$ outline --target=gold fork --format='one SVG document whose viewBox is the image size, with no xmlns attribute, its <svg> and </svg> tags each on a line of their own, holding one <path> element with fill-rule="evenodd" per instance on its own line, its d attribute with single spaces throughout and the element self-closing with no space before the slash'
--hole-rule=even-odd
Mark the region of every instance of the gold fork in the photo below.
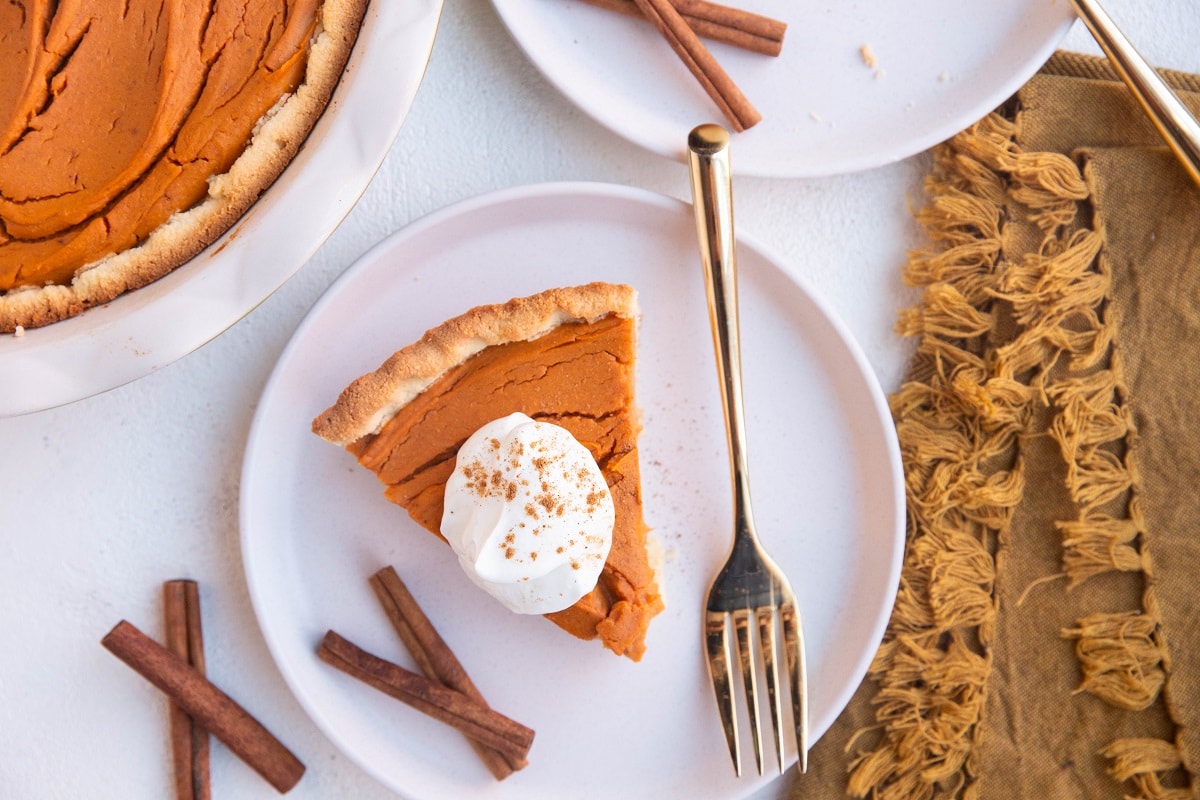
<svg viewBox="0 0 1200 800">
<path fill-rule="evenodd" d="M 1129 88 L 1165 141 L 1193 180 L 1200 185 L 1200 123 L 1156 71 L 1137 50 L 1117 26 L 1098 0 L 1071 0 L 1073 7 L 1103 50 L 1116 71 Z"/>
<path fill-rule="evenodd" d="M 736 707 L 734 700 L 729 627 L 733 626 L 758 773 L 763 773 L 763 753 L 758 696 L 758 666 L 753 641 L 757 627 L 760 659 L 765 676 L 779 768 L 783 770 L 785 737 L 780 688 L 777 627 L 781 628 L 800 770 L 807 771 L 809 740 L 805 658 L 800 616 L 789 581 L 759 545 L 752 516 L 749 489 L 742 394 L 729 135 L 721 126 L 708 124 L 697 127 L 689 133 L 688 146 L 693 199 L 729 447 L 734 494 L 734 539 L 729 558 L 712 583 L 705 607 L 704 626 L 708 664 L 722 725 L 737 776 L 742 774 Z"/>
</svg>

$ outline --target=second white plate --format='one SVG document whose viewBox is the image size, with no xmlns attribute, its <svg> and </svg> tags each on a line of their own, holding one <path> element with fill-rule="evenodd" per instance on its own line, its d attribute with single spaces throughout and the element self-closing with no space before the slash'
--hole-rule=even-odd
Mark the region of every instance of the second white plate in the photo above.
<svg viewBox="0 0 1200 800">
<path fill-rule="evenodd" d="M 777 177 L 805 177 L 845 173 L 885 164 L 918 153 L 967 127 L 1005 100 L 1043 64 L 1075 19 L 1069 0 L 923 0 L 914 3 L 884 0 L 726 0 L 730 4 L 789 23 L 781 55 L 776 59 L 709 42 L 712 53 L 763 115 L 763 122 L 737 137 L 735 168 L 738 174 Z M 698 123 L 725 120 L 654 27 L 638 20 L 589 6 L 582 0 L 492 0 L 515 40 L 549 81 L 589 115 L 618 134 L 654 152 L 684 161 L 687 132 Z M 873 67 L 862 54 L 863 46 L 873 55 Z"/>
<path fill-rule="evenodd" d="M 701 608 L 709 581 L 729 551 L 732 529 L 728 460 L 691 209 L 683 203 L 636 189 L 596 184 L 548 184 L 514 189 L 464 202 L 413 224 L 376 247 L 339 279 L 298 328 L 264 391 L 247 448 L 242 484 L 242 548 L 251 597 L 271 653 L 302 706 L 336 744 L 384 784 L 409 798 L 589 798 L 619 796 L 740 798 L 772 778 L 734 779 L 702 655 Z M 348 454 L 310 434 L 310 422 L 352 380 L 433 325 L 474 305 L 596 279 L 637 286 L 642 306 L 637 377 L 644 427 L 640 442 L 646 519 L 666 555 L 659 575 L 667 608 L 651 625 L 644 660 L 636 664 L 565 634 L 543 618 L 513 615 L 471 585 L 449 550 L 384 499 L 380 483 Z M 803 613 L 808 646 L 813 735 L 824 733 L 860 681 L 881 638 L 898 582 L 904 520 L 900 458 L 887 405 L 860 352 L 828 310 L 759 249 L 743 240 L 740 253 L 745 391 L 755 511 L 764 545 L 790 577 Z M 528 768 L 497 785 L 460 735 L 317 661 L 314 648 L 329 627 L 383 656 L 411 665 L 365 580 L 386 563 L 396 566 L 492 705 L 538 731 Z"/>
</svg>

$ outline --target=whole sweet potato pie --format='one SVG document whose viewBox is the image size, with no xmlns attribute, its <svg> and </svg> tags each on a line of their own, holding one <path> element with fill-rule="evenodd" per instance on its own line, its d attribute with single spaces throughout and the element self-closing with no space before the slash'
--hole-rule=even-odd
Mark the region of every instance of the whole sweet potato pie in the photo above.
<svg viewBox="0 0 1200 800">
<path fill-rule="evenodd" d="M 130 0 L 120 3 L 67 0 L 13 0 L 0 4 L 0 332 L 52 323 L 153 281 L 189 260 L 233 225 L 291 161 L 330 99 L 357 35 L 368 0 Z"/>
</svg>

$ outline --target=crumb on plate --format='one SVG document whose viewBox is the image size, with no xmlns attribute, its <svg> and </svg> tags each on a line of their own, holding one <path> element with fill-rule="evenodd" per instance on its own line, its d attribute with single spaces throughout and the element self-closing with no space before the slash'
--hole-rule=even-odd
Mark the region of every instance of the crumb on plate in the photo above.
<svg viewBox="0 0 1200 800">
<path fill-rule="evenodd" d="M 863 62 L 866 67 L 873 69 L 877 66 L 878 60 L 869 43 L 864 43 L 860 48 L 859 52 Z"/>
</svg>

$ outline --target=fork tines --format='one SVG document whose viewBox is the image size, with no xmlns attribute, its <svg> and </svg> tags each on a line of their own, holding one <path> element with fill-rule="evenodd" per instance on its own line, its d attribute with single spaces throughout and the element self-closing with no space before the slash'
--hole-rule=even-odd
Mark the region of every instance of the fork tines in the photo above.
<svg viewBox="0 0 1200 800">
<path fill-rule="evenodd" d="M 758 688 L 759 674 L 756 662 L 752 628 L 757 627 L 762 666 L 767 686 L 767 699 L 774 735 L 776 760 L 781 772 L 785 761 L 785 740 L 782 694 L 779 687 L 779 651 L 775 607 L 768 605 L 753 609 L 743 608 L 727 612 L 710 610 L 706 612 L 705 635 L 709 666 L 720 717 L 736 774 L 741 775 L 740 739 L 737 722 L 737 711 L 733 688 L 732 657 L 728 627 L 732 623 L 758 774 L 762 775 L 764 763 Z M 801 624 L 794 599 L 778 604 L 778 617 L 783 636 L 783 644 L 800 767 L 802 772 L 807 770 L 808 738 L 805 665 Z"/>
</svg>

